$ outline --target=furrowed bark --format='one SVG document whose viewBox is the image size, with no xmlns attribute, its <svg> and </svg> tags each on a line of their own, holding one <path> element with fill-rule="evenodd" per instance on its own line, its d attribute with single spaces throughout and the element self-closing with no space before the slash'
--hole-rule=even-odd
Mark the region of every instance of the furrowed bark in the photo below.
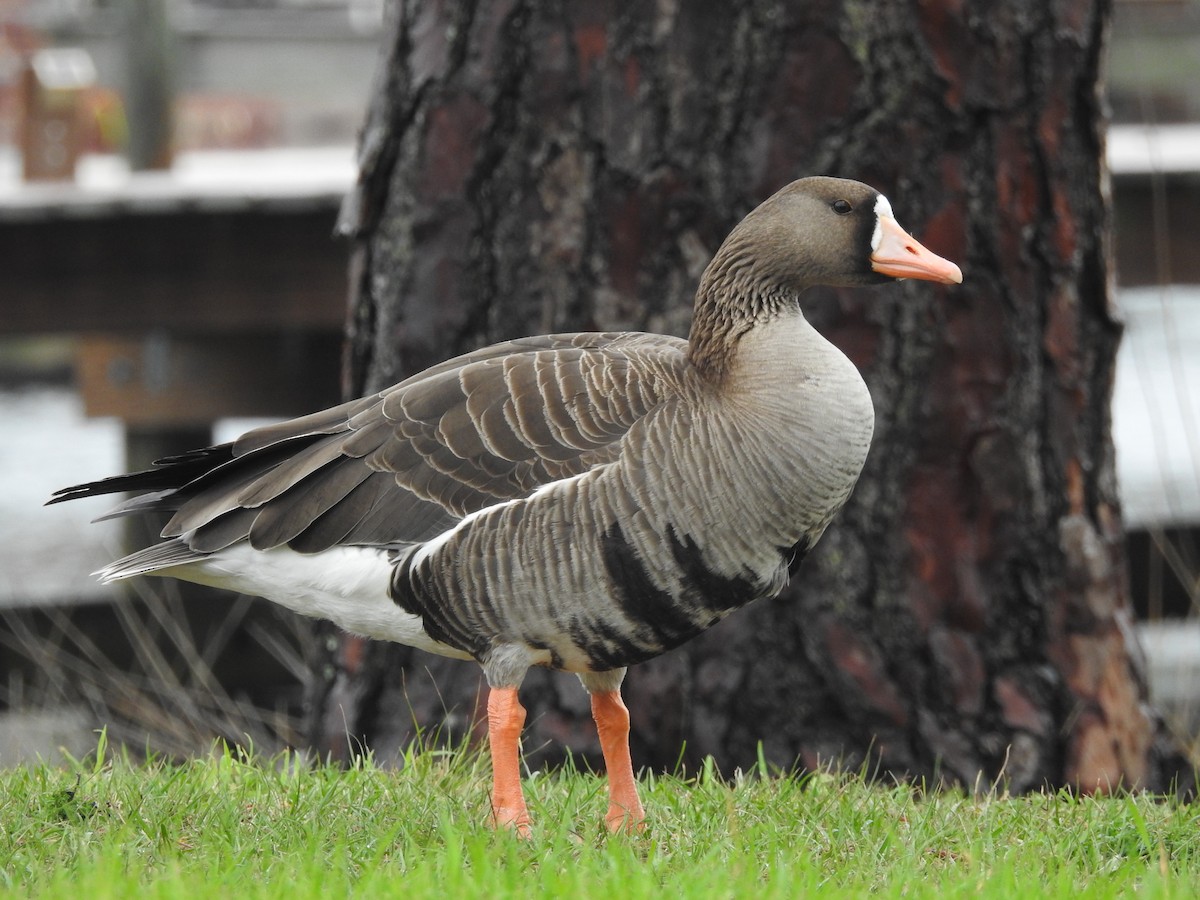
<svg viewBox="0 0 1200 900">
<path fill-rule="evenodd" d="M 781 767 L 829 762 L 970 787 L 1003 779 L 1013 791 L 1060 784 L 1091 791 L 1125 784 L 1165 789 L 1181 764 L 1152 710 L 1129 616 L 1108 404 L 1119 329 L 1112 312 L 1101 61 L 1110 11 L 1108 0 L 991 3 L 985 14 L 955 0 L 684 3 L 417 1 L 399 4 L 361 142 L 362 180 L 342 219 L 354 246 L 346 391 L 375 390 L 457 352 L 527 333 L 628 328 L 686 334 L 697 277 L 728 229 L 758 202 L 796 176 L 821 173 L 862 179 L 887 193 L 903 224 L 940 255 L 962 262 L 966 283 L 949 291 L 911 282 L 869 292 L 823 290 L 805 298 L 807 315 L 863 369 L 878 410 L 875 442 L 856 495 L 781 598 L 741 612 L 685 648 L 635 668 L 626 683 L 636 764 L 668 769 L 712 755 L 724 770 L 754 765 L 759 750 Z M 332 635 L 314 694 L 314 736 L 320 748 L 346 754 L 348 735 L 388 758 L 413 736 L 415 723 L 461 733 L 477 719 L 481 680 L 469 665 Z M 599 759 L 586 696 L 569 677 L 536 671 L 521 692 L 531 725 L 524 744 L 531 763 L 558 760 L 566 748 Z"/>
</svg>

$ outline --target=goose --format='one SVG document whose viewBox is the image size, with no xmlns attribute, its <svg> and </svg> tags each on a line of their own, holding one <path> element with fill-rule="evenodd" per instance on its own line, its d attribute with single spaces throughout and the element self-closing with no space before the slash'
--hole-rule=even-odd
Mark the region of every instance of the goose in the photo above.
<svg viewBox="0 0 1200 900">
<path fill-rule="evenodd" d="M 517 692 L 531 665 L 575 673 L 588 693 L 608 776 L 610 831 L 645 827 L 628 745 L 629 715 L 619 692 L 628 667 L 681 645 L 748 603 L 778 595 L 851 494 L 873 438 L 874 410 L 866 385 L 854 365 L 803 317 L 798 298 L 810 285 L 872 285 L 899 278 L 961 284 L 961 269 L 928 250 L 898 225 L 887 198 L 864 183 L 811 176 L 790 183 L 748 214 L 724 240 L 699 280 L 688 339 L 640 332 L 553 334 L 503 342 L 445 361 L 378 393 L 291 421 L 254 428 L 231 442 L 160 460 L 152 469 L 61 489 L 48 502 L 119 492 L 137 493 L 102 518 L 157 511 L 171 515 L 158 543 L 111 563 L 96 573 L 105 582 L 141 575 L 169 576 L 267 598 L 304 615 L 328 619 L 350 632 L 478 662 L 486 676 L 488 741 L 493 767 L 491 822 L 528 838 L 532 828 L 519 777 L 519 741 L 526 714 Z"/>
</svg>

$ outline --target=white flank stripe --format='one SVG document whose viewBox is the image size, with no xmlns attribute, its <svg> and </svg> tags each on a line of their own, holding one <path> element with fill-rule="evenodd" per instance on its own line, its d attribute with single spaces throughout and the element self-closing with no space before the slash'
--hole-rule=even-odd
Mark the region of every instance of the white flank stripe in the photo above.
<svg viewBox="0 0 1200 900">
<path fill-rule="evenodd" d="M 585 472 L 562 479 L 557 479 L 539 487 L 526 497 L 509 500 L 488 506 L 467 515 L 450 528 L 420 545 L 413 553 L 411 559 L 414 566 L 420 564 L 449 541 L 461 530 L 478 518 L 496 510 L 519 503 L 535 499 L 555 491 L 564 486 L 581 479 L 597 470 L 590 469 Z"/>
<path fill-rule="evenodd" d="M 452 527 L 421 544 L 413 553 L 411 559 L 414 566 L 418 565 L 454 537 L 456 533 L 477 518 L 489 512 L 509 505 L 517 501 L 511 500 L 488 506 L 469 514 L 461 519 Z"/>
</svg>

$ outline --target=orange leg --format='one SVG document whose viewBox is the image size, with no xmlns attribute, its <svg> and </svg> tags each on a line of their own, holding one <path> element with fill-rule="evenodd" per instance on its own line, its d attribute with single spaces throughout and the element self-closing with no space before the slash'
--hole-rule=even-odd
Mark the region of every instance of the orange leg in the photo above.
<svg viewBox="0 0 1200 900">
<path fill-rule="evenodd" d="M 530 821 L 521 786 L 519 762 L 519 741 L 526 714 L 519 701 L 517 687 L 491 688 L 488 699 L 489 741 L 493 766 L 493 785 L 492 806 L 493 824 L 498 827 L 512 828 L 520 837 L 531 837 Z"/>
<path fill-rule="evenodd" d="M 609 779 L 610 803 L 605 822 L 612 833 L 622 829 L 628 831 L 640 830 L 645 816 L 637 792 L 628 742 L 629 732 L 629 714 L 618 690 L 591 693 L 591 705 L 599 736 Z"/>
</svg>

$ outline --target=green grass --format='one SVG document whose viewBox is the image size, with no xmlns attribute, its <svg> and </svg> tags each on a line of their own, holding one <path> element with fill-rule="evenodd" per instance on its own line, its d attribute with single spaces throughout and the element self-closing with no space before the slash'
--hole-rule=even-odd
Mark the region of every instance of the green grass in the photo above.
<svg viewBox="0 0 1200 900">
<path fill-rule="evenodd" d="M 379 769 L 369 762 L 349 770 L 301 765 L 294 757 L 249 760 L 224 751 L 182 765 L 138 764 L 107 754 L 103 739 L 95 757 L 68 767 L 32 766 L 0 770 L 0 894 L 39 897 L 480 897 L 533 896 L 604 898 L 909 896 L 914 897 L 1188 897 L 1200 893 L 1200 815 L 1195 807 L 1138 796 L 1095 799 L 1058 794 L 977 798 L 870 784 L 853 775 L 715 778 L 643 777 L 650 827 L 636 837 L 607 837 L 600 825 L 606 805 L 603 780 L 584 772 L 541 774 L 526 781 L 537 833 L 530 843 L 486 828 L 488 763 L 474 751 L 413 753 L 401 771 Z"/>
</svg>

